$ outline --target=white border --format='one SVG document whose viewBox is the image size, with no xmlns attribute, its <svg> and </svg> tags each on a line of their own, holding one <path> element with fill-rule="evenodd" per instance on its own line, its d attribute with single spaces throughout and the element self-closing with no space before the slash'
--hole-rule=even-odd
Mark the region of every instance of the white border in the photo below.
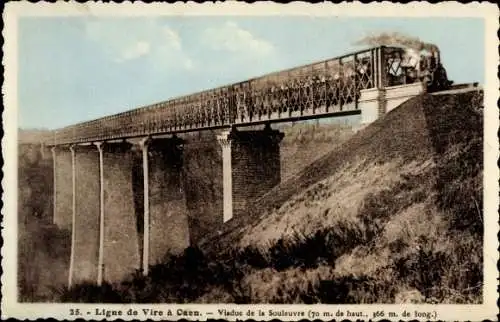
<svg viewBox="0 0 500 322">
<path fill-rule="evenodd" d="M 94 310 L 97 306 L 109 309 L 125 309 L 160 308 L 164 310 L 186 308 L 216 312 L 217 308 L 239 308 L 246 312 L 249 308 L 303 310 L 307 313 L 312 310 L 337 312 L 337 309 L 356 311 L 362 310 L 368 314 L 367 319 L 372 317 L 371 313 L 381 310 L 398 312 L 419 310 L 437 313 L 437 318 L 443 320 L 495 320 L 498 313 L 496 288 L 498 275 L 496 264 L 498 260 L 498 185 L 499 171 L 496 163 L 499 156 L 497 133 L 499 118 L 497 106 L 499 82 L 496 73 L 499 60 L 497 48 L 498 44 L 498 8 L 493 4 L 425 3 L 393 4 L 389 2 L 375 4 L 348 3 L 340 4 L 313 4 L 298 2 L 285 5 L 273 3 L 260 3 L 248 4 L 231 1 L 223 3 L 212 4 L 178 3 L 174 4 L 116 3 L 19 3 L 7 2 L 3 15 L 5 26 L 3 31 L 5 80 L 2 90 L 4 97 L 3 129 L 2 150 L 4 161 L 2 188 L 4 189 L 2 235 L 4 242 L 2 249 L 2 318 L 13 317 L 20 319 L 33 319 L 37 318 L 76 319 L 69 315 L 69 308 L 79 308 L 83 311 Z M 485 82 L 484 86 L 485 100 L 484 139 L 484 218 L 485 226 L 484 239 L 484 303 L 480 305 L 295 305 L 153 305 L 33 304 L 17 303 L 16 271 L 17 253 L 17 156 L 17 19 L 22 16 L 79 16 L 84 15 L 142 16 L 147 15 L 246 15 L 286 15 L 400 17 L 483 17 L 485 24 Z M 175 316 L 150 317 L 154 319 L 165 319 L 188 318 Z M 210 318 L 237 319 L 214 315 Z M 125 321 L 134 318 L 129 316 L 121 316 Z M 281 316 L 282 320 L 293 319 Z M 264 319 L 255 315 L 256 320 Z M 312 319 L 311 315 L 304 318 Z"/>
</svg>

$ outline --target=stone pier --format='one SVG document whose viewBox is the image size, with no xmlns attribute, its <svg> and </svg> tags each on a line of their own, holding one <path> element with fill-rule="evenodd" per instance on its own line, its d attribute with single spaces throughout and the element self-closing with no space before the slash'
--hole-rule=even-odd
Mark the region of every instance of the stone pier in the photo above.
<svg viewBox="0 0 500 322">
<path fill-rule="evenodd" d="M 69 147 L 52 147 L 54 170 L 54 183 L 53 185 L 54 189 L 53 193 L 54 203 L 53 212 L 54 210 L 53 219 L 53 223 L 57 225 L 61 229 L 66 229 L 70 230 L 72 225 L 72 167 L 71 152 Z"/>
<path fill-rule="evenodd" d="M 215 133 L 207 132 L 197 137 L 189 136 L 185 137 L 185 142 L 183 150 L 183 163 L 182 170 L 184 191 L 187 202 L 187 206 L 189 213 L 189 230 L 190 244 L 194 245 L 208 234 L 216 233 L 223 227 L 223 191 L 222 158 L 222 150 L 217 140 Z"/>
<path fill-rule="evenodd" d="M 104 210 L 104 239 L 103 260 L 104 280 L 111 282 L 118 282 L 125 278 L 135 270 L 140 268 L 140 238 L 137 227 L 137 219 L 134 205 L 133 184 L 132 176 L 133 166 L 133 154 L 131 150 L 131 144 L 124 143 L 105 143 L 103 146 L 103 177 L 104 198 L 103 202 Z"/>
<path fill-rule="evenodd" d="M 100 178 L 99 155 L 97 147 L 93 145 L 85 146 L 74 146 L 75 156 L 76 191 L 75 236 L 73 272 L 73 285 L 84 281 L 93 282 L 97 282 L 98 268 L 99 244 L 100 216 Z"/>
<path fill-rule="evenodd" d="M 244 214 L 248 209 L 252 207 L 252 203 L 271 189 L 280 183 L 281 170 L 280 167 L 280 151 L 279 144 L 283 137 L 283 133 L 266 127 L 266 129 L 258 131 L 239 131 L 233 130 L 224 132 L 217 138 L 222 146 L 223 170 L 223 221 L 225 222 L 236 216 Z"/>
<path fill-rule="evenodd" d="M 183 141 L 177 137 L 151 140 L 147 145 L 148 153 L 148 170 L 143 173 L 149 173 L 147 185 L 149 208 L 149 229 L 145 229 L 145 232 L 149 231 L 149 237 L 145 235 L 145 248 L 149 251 L 143 255 L 148 257 L 147 265 L 153 265 L 162 262 L 166 255 L 179 253 L 189 246 L 189 239 L 188 213 L 182 175 L 183 159 Z"/>
</svg>

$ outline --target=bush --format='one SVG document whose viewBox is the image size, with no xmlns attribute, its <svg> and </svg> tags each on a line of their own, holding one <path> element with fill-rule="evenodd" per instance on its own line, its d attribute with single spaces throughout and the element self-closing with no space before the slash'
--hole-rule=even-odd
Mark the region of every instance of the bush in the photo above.
<svg viewBox="0 0 500 322">
<path fill-rule="evenodd" d="M 356 277 L 351 275 L 351 276 L 340 277 L 327 281 L 323 281 L 322 280 L 315 295 L 319 303 L 338 304 L 348 304 L 371 303 L 390 303 L 394 297 L 395 291 L 395 285 L 389 281 L 382 281 L 365 276 Z"/>
<path fill-rule="evenodd" d="M 59 291 L 59 297 L 62 302 L 79 303 L 123 303 L 123 300 L 120 294 L 115 290 L 111 284 L 105 283 L 100 286 L 98 286 L 91 282 L 87 282 L 85 283 L 81 283 L 69 289 L 65 288 L 61 288 Z"/>
</svg>

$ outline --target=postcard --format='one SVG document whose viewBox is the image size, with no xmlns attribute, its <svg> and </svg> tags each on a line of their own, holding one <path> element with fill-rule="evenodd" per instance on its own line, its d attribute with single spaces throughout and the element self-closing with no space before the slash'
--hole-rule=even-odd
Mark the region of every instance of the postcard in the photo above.
<svg viewBox="0 0 500 322">
<path fill-rule="evenodd" d="M 430 3 L 314 4 L 228 1 L 223 3 L 7 3 L 4 10 L 3 51 L 4 78 L 2 218 L 2 318 L 33 319 L 224 320 L 495 320 L 497 314 L 499 170 L 498 115 L 498 7 L 491 4 Z"/>
</svg>

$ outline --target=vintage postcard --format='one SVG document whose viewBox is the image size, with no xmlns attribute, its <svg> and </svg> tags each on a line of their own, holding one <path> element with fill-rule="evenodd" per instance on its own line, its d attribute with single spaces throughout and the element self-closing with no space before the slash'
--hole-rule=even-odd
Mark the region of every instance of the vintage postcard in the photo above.
<svg viewBox="0 0 500 322">
<path fill-rule="evenodd" d="M 3 156 L 2 261 L 1 316 L 21 319 L 226 320 L 497 320 L 499 169 L 498 116 L 498 7 L 490 4 L 428 3 L 394 4 L 388 2 L 371 4 L 245 3 L 231 1 L 224 3 L 7 3 L 4 12 Z"/>
</svg>

